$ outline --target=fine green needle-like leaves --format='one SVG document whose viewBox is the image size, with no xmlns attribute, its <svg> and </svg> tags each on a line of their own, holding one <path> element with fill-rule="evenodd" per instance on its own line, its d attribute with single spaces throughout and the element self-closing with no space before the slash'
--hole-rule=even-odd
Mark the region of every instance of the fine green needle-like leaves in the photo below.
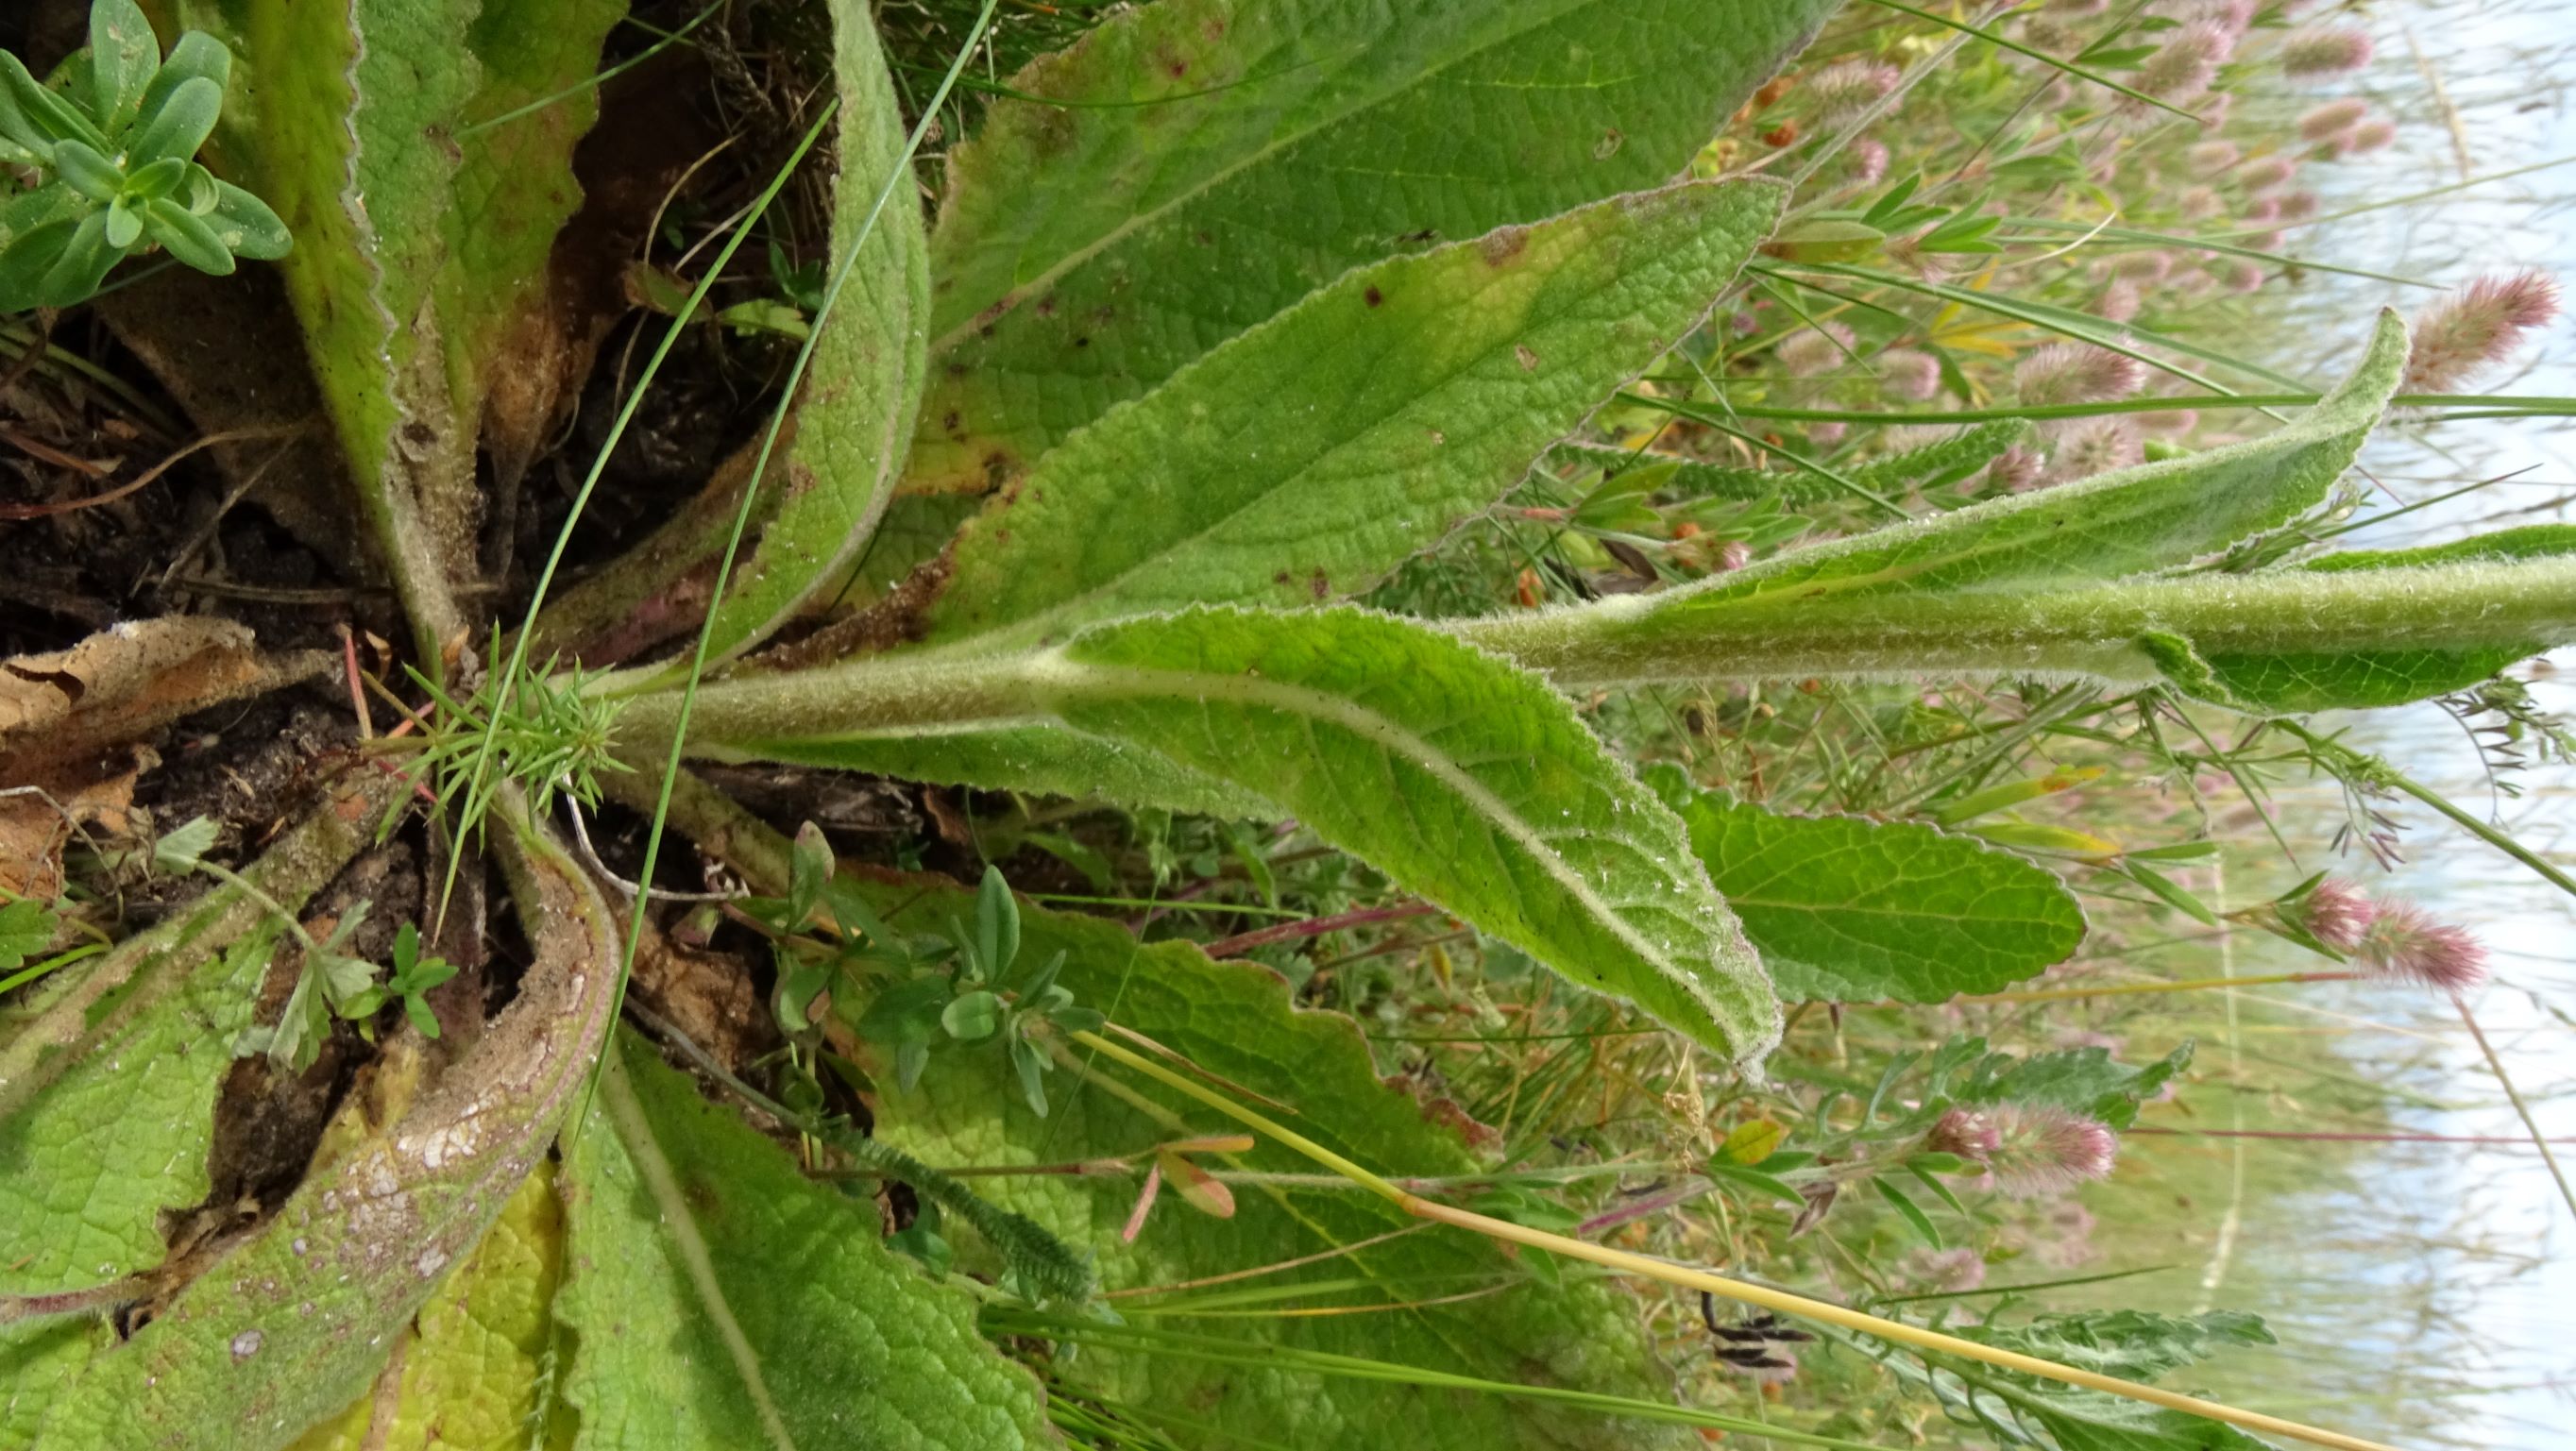
<svg viewBox="0 0 2576 1451">
<path fill-rule="evenodd" d="M 1509 490 L 1536 456 L 1696 324 L 1776 218 L 1783 194 L 1768 182 L 1692 183 L 1599 203 L 1552 220 L 1361 268 L 1201 358 L 1144 398 L 1116 408 L 1053 452 L 958 537 L 945 590 L 928 618 L 932 640 L 992 633 L 1024 641 L 1099 619 L 1199 603 L 1243 602 L 1291 608 L 1363 592 Z"/>
<path fill-rule="evenodd" d="M 1097 1246 L 1105 1286 L 1175 1285 L 1359 1245 L 1351 1252 L 1216 1290 L 1117 1301 L 1125 1325 L 1221 1334 L 1255 1355 L 1266 1349 L 1345 1355 L 1485 1379 L 1666 1401 L 1671 1387 L 1638 1322 L 1637 1301 L 1601 1280 L 1572 1278 L 1549 1286 L 1489 1239 L 1433 1229 L 1362 1245 L 1416 1224 L 1390 1202 L 1345 1188 L 1235 1186 L 1232 1218 L 1211 1218 L 1166 1192 L 1130 1242 L 1120 1235 L 1140 1190 L 1135 1178 L 1035 1176 L 983 1180 L 987 1193 L 1073 1242 Z M 1227 1082 L 1292 1106 L 1298 1132 L 1379 1172 L 1413 1175 L 1476 1173 L 1479 1160 L 1420 1104 L 1380 1082 L 1365 1041 L 1346 1017 L 1294 1009 L 1279 978 L 1257 965 L 1210 961 L 1186 942 L 1140 944 L 1112 923 L 1022 907 L 1023 953 L 1065 956 L 1058 981 L 1077 998 Z M 1433 1451 L 1601 1451 L 1696 1444 L 1676 1429 L 1525 1402 L 1385 1381 L 1320 1375 L 1284 1363 L 1253 1375 L 1183 1354 L 1102 1353 L 1088 1348 L 1059 1372 L 1147 1416 L 1168 1409 L 1181 1445 L 1224 1440 L 1323 1451 L 1402 1445 Z M 996 1047 L 939 1053 L 916 1092 L 884 1094 L 876 1110 L 879 1135 L 935 1163 L 1024 1164 L 1131 1154 L 1195 1135 L 1240 1132 L 1230 1121 L 1142 1079 L 1107 1068 L 1116 1084 L 1069 1083 L 1041 1119 L 1018 1097 L 1005 1054 Z M 898 928 L 927 931 L 970 910 L 968 893 L 926 877 L 864 883 Z M 1196 1301 L 1196 1308 L 1354 1305 L 1368 1314 L 1167 1319 Z M 1279 1145 L 1262 1141 L 1248 1155 L 1206 1156 L 1206 1167 L 1297 1172 L 1312 1166 Z M 1203 1297 L 1247 1288 L 1255 1295 L 1235 1302 Z"/>
<path fill-rule="evenodd" d="M 2022 858 L 1919 823 L 1785 815 L 1694 787 L 1676 767 L 1648 770 L 1645 778 L 1687 824 L 1692 847 L 1741 921 L 1785 1000 L 1941 1002 L 1956 994 L 1992 991 L 2067 959 L 2083 936 L 2084 918 L 2074 897 L 2054 874 Z"/>
<path fill-rule="evenodd" d="M 1194 357 L 1357 266 L 1401 248 L 1470 238 L 1679 176 L 1729 113 L 1801 47 L 1839 0 L 1708 5 L 1694 0 L 1506 0 L 1466 7 L 1360 4 L 1344 0 L 1164 0 L 1110 20 L 1071 49 L 1031 65 L 952 162 L 947 200 L 931 243 L 937 284 L 933 349 L 946 363 L 925 401 L 913 484 L 980 489 L 1012 476 L 1115 403 L 1150 389 Z"/>
<path fill-rule="evenodd" d="M 898 1446 L 959 1451 L 1052 1445 L 1035 1380 L 976 1335 L 971 1298 L 933 1284 L 916 1265 L 883 1247 L 874 1200 L 806 1180 L 785 1153 L 629 1036 L 601 1072 L 596 1111 L 569 1143 L 567 1274 L 556 1312 L 574 1333 L 562 1391 L 580 1416 L 579 1451 L 691 1451 L 703 1447 Z"/>
</svg>

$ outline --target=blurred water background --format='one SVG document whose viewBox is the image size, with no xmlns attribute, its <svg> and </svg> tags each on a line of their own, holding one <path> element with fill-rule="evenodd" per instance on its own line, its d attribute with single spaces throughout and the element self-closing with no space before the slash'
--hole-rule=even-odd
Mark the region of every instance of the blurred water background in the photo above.
<svg viewBox="0 0 2576 1451">
<path fill-rule="evenodd" d="M 2118 1022 L 2133 1062 L 2189 1037 L 2201 1045 L 2192 1089 L 2142 1120 L 2153 1127 L 2477 1138 L 2492 1144 L 2132 1136 L 2121 1178 L 2088 1203 L 2101 1220 L 2092 1270 L 2161 1268 L 2099 1289 L 2096 1303 L 2260 1311 L 2283 1342 L 2202 1372 L 2202 1382 L 2232 1400 L 2403 1445 L 2565 1451 L 2576 1446 L 2576 1217 L 2468 1030 L 2446 1001 L 2374 986 L 2336 984 L 2206 993 Z M 2506 266 L 2539 266 L 2576 285 L 2576 163 L 2428 196 L 2455 183 L 2576 158 L 2576 0 L 2407 0 L 2355 8 L 2379 41 L 2362 93 L 2402 122 L 2400 144 L 2364 163 L 2325 169 L 2323 222 L 2291 232 L 2286 251 L 2325 262 L 2452 285 Z M 2333 865 L 2375 888 L 2401 892 L 2483 935 L 2495 976 L 2468 1004 L 2544 1133 L 2576 1140 L 2576 900 L 2412 802 L 2396 805 L 2406 860 L 2384 874 L 2357 850 L 2338 857 L 2329 843 L 2346 810 L 2334 783 L 2283 782 L 2278 819 L 2309 871 Z M 2392 496 L 2414 501 L 2510 473 L 2493 486 L 2347 538 L 2371 547 L 2438 542 L 2473 529 L 2576 519 L 2576 427 L 2563 419 L 2388 429 L 2364 456 L 2365 469 Z M 2536 761 L 2500 792 L 2458 720 L 2431 704 L 2349 720 L 2351 738 L 2564 868 L 2576 869 L 2576 764 Z M 2316 381 L 2332 380 L 2354 355 L 2371 308 L 2415 309 L 2428 291 L 2315 272 L 2295 281 L 2263 361 Z M 2242 931 L 2226 941 L 2178 945 L 2155 964 L 2160 976 L 2298 971 L 2317 964 L 2288 945 Z M 2479 384 L 2500 393 L 2576 396 L 2576 327 L 2562 314 L 2526 368 Z M 2550 709 L 2576 718 L 2576 650 L 2518 671 Z M 2277 865 L 2199 884 L 2239 904 L 2295 884 Z M 2576 1142 L 2557 1151 L 2576 1172 Z"/>
</svg>

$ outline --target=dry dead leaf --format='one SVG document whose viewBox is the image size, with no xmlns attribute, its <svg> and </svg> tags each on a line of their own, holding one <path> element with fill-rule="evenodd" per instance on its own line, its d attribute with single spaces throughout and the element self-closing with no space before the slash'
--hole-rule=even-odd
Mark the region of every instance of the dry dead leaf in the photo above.
<svg viewBox="0 0 2576 1451">
<path fill-rule="evenodd" d="M 314 677 L 330 666 L 330 655 L 315 651 L 263 654 L 248 626 L 208 617 L 176 616 L 120 623 L 65 650 L 24 655 L 0 661 L 0 787 L 24 784 L 103 749 L 135 742 L 187 714 Z"/>
</svg>

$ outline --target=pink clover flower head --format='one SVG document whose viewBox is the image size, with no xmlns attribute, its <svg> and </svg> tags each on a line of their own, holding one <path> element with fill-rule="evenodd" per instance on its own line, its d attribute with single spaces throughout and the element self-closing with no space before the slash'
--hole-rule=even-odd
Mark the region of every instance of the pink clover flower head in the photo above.
<svg viewBox="0 0 2576 1451">
<path fill-rule="evenodd" d="M 2355 126 L 2335 142 L 2338 154 L 2350 155 L 2367 154 L 2381 150 L 2392 144 L 2397 136 L 2394 123 L 2384 118 L 2373 118 Z"/>
<path fill-rule="evenodd" d="M 2548 323 L 2559 313 L 2560 293 L 2556 281 L 2534 268 L 2510 273 L 2488 275 L 2426 309 L 2416 317 L 2403 391 L 2427 393 L 2449 392 L 2511 353 L 2525 332 Z"/>
<path fill-rule="evenodd" d="M 1924 1144 L 1927 1149 L 1983 1164 L 2002 1148 L 2002 1134 L 1999 1125 L 1988 1112 L 1955 1106 L 1946 1111 L 1926 1134 Z"/>
<path fill-rule="evenodd" d="M 2283 74 L 2300 80 L 2353 73 L 2367 66 L 2374 55 L 2373 38 L 2365 31 L 2353 28 L 2319 26 L 2304 28 L 2288 36 L 2278 53 Z"/>
<path fill-rule="evenodd" d="M 1782 367 L 1795 377 L 1814 377 L 1846 366 L 1855 336 L 1848 326 L 1833 322 L 1824 322 L 1821 331 L 1811 328 L 1803 330 L 1783 341 L 1775 351 Z"/>
<path fill-rule="evenodd" d="M 1830 63 L 1809 76 L 1804 87 L 1826 120 L 1848 118 L 1893 91 L 1903 77 L 1899 67 L 1854 56 Z"/>
<path fill-rule="evenodd" d="M 2143 443 L 2134 425 L 2125 419 L 2113 417 L 2081 420 L 2059 435 L 2045 482 L 2054 484 L 2069 482 L 2136 465 L 2144 459 Z"/>
<path fill-rule="evenodd" d="M 2144 385 L 2146 367 L 2136 359 L 2088 343 L 2060 342 L 2039 347 L 2020 361 L 2013 374 L 2017 394 L 2023 403 L 2041 405 L 2107 401 L 2132 396 Z"/>
<path fill-rule="evenodd" d="M 2221 23 L 2204 19 L 2185 25 L 2139 66 L 2132 84 L 2137 91 L 2168 102 L 2193 99 L 2207 92 L 2216 77 L 2217 70 L 2232 54 L 2236 36 Z"/>
<path fill-rule="evenodd" d="M 2106 288 L 2095 308 L 2096 314 L 2108 321 L 2124 323 L 2133 319 L 2143 307 L 2143 295 L 2136 282 L 2123 278 L 2113 280 Z"/>
<path fill-rule="evenodd" d="M 2215 190 L 2206 186 L 2196 186 L 2183 191 L 2177 199 L 2177 209 L 2185 220 L 2203 220 L 2218 215 L 2224 208 L 2223 201 Z"/>
<path fill-rule="evenodd" d="M 2379 910 L 2355 883 L 2340 877 L 2328 876 L 2318 883 L 2295 907 L 2300 926 L 2316 939 L 2339 952 L 2350 954 L 2357 951 Z"/>
<path fill-rule="evenodd" d="M 2218 277 L 2229 291 L 2241 295 L 2260 290 L 2268 279 L 2269 275 L 2261 264 L 2249 258 L 2230 258 L 2218 264 Z"/>
<path fill-rule="evenodd" d="M 2185 166 L 2193 176 L 2210 177 L 2226 171 L 2237 164 L 2241 156 L 2241 150 L 2235 143 L 2222 139 L 2198 143 L 2186 148 L 2183 154 Z"/>
<path fill-rule="evenodd" d="M 2044 474 L 2047 460 L 2041 453 L 2021 445 L 2012 445 L 1988 464 L 1986 482 L 1989 490 L 2015 494 L 2027 492 L 2039 484 Z"/>
<path fill-rule="evenodd" d="M 2351 97 L 2324 103 L 2305 112 L 2297 120 L 2296 127 L 2300 137 L 2313 142 L 2328 142 L 2359 124 L 2368 117 L 2369 109 L 2366 102 Z"/>
<path fill-rule="evenodd" d="M 2279 216 L 2284 221 L 2303 221 L 2316 216 L 2321 207 L 2321 200 L 2313 191 L 2299 190 L 2284 194 L 2280 197 Z"/>
<path fill-rule="evenodd" d="M 1999 1190 L 2009 1197 L 2027 1199 L 2053 1196 L 2107 1176 L 2116 1162 L 2119 1138 L 2111 1128 L 2096 1119 L 2051 1105 L 2007 1102 L 1993 1106 L 1988 1112 L 2000 1143 L 1985 1160 Z"/>
<path fill-rule="evenodd" d="M 1807 430 L 1808 440 L 1818 448 L 1830 448 L 1840 444 L 1847 434 L 1849 426 L 1843 422 L 1830 420 L 1811 424 Z"/>
<path fill-rule="evenodd" d="M 1929 401 L 1940 392 L 1941 378 L 1938 360 L 1916 349 L 1889 349 L 1876 360 L 1880 370 L 1882 390 L 1891 397 L 1916 401 Z"/>
<path fill-rule="evenodd" d="M 2296 178 L 2298 167 L 2295 161 L 2286 156 L 2272 155 L 2250 160 L 2236 171 L 2234 179 L 2249 192 L 2271 191 L 2286 185 Z"/>
<path fill-rule="evenodd" d="M 2122 254 L 2111 262 L 2112 276 L 2149 283 L 2160 281 L 2169 276 L 2173 268 L 2173 258 L 2169 253 L 2159 250 L 2147 250 Z"/>
<path fill-rule="evenodd" d="M 2437 922 L 2417 904 L 2401 901 L 2381 901 L 2366 928 L 2353 955 L 2373 976 L 2453 992 L 2473 988 L 2486 980 L 2485 949 L 2467 929 Z"/>
<path fill-rule="evenodd" d="M 1914 1282 L 1939 1292 L 1962 1293 L 1980 1289 L 1986 1277 L 1987 1265 L 1982 1255 L 1971 1247 L 1955 1246 L 1940 1250 L 1920 1249 L 1910 1252 L 1900 1264 L 1901 1271 Z"/>
<path fill-rule="evenodd" d="M 1890 161 L 1889 148 L 1883 143 L 1871 138 L 1862 138 L 1853 142 L 1846 152 L 1852 167 L 1852 181 L 1859 186 L 1873 185 L 1884 177 Z"/>
</svg>

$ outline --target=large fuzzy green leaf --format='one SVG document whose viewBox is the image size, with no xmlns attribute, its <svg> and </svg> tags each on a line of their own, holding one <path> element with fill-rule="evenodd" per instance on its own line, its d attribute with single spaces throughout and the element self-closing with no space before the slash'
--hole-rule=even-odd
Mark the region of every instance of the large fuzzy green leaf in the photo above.
<svg viewBox="0 0 2576 1451">
<path fill-rule="evenodd" d="M 779 492 L 758 539 L 739 567 L 711 622 L 710 660 L 728 659 L 768 637 L 814 593 L 845 574 L 874 529 L 902 468 L 922 391 L 930 285 L 922 222 L 911 174 L 905 127 L 866 0 L 832 0 L 836 83 L 840 99 L 832 229 L 832 266 L 838 270 L 857 251 L 846 282 L 819 334 L 799 393 L 792 441 L 783 442 L 785 474 L 763 485 Z"/>
<path fill-rule="evenodd" d="M 656 1058 L 649 1045 L 628 1037 L 601 1074 L 598 1110 L 570 1140 L 568 1271 L 557 1312 L 574 1332 L 563 1392 L 580 1415 L 579 1451 L 690 1451 L 711 1446 L 948 1448 L 969 1451 L 1052 1444 L 1034 1379 L 998 1356 L 974 1331 L 972 1302 L 882 1246 L 874 1201 L 806 1180 L 785 1154 Z"/>
<path fill-rule="evenodd" d="M 475 449 L 489 349 L 537 293 L 555 232 L 580 199 L 570 171 L 571 148 L 595 111 L 588 91 L 497 127 L 468 129 L 529 99 L 562 93 L 595 70 L 601 40 L 625 8 L 620 0 L 544 6 L 543 24 L 514 23 L 538 8 L 509 0 L 478 25 L 484 0 L 347 0 L 336 5 L 267 0 L 180 0 L 179 18 L 226 41 L 239 59 L 215 147 L 225 172 L 273 205 L 298 240 L 281 267 L 324 398 L 375 531 L 433 655 L 454 626 L 439 578 L 471 571 L 476 553 Z"/>
<path fill-rule="evenodd" d="M 232 1040 L 250 1021 L 278 931 L 267 927 L 208 960 L 166 969 L 186 973 L 185 984 L 97 1041 L 23 1108 L 0 1121 L 0 1295 L 48 1294 L 109 1283 L 159 1264 L 166 1251 L 157 1216 L 201 1201 L 209 1188 L 206 1160 L 217 1083 L 234 1058 Z"/>
<path fill-rule="evenodd" d="M 1757 1061 L 1776 1038 L 1778 1010 L 1760 966 L 1673 817 L 1542 682 L 1500 660 L 1408 622 L 1343 607 L 1293 615 L 1220 608 L 1094 626 L 1060 647 L 1017 656 L 904 657 L 704 687 L 689 742 L 701 755 L 810 757 L 807 746 L 862 735 L 1060 721 L 1087 735 L 1122 743 L 1266 801 L 1423 895 L 1583 986 L 1624 998 L 1732 1060 Z M 668 738 L 677 703 L 668 691 L 631 699 L 621 720 L 629 750 Z M 986 779 L 978 785 L 1062 790 L 1049 780 Z M 1060 773 L 1069 758 L 1047 754 L 1042 763 Z"/>
<path fill-rule="evenodd" d="M 1402 248 L 1469 238 L 1675 178 L 1740 102 L 1802 46 L 1837 0 L 1499 0 L 1468 6 L 1380 3 L 1376 0 L 1165 0 L 1107 22 L 1070 50 L 1031 65 L 954 159 L 932 248 L 937 285 L 933 348 L 946 362 L 923 407 L 914 483 L 980 489 L 1018 472 L 1116 402 L 1148 391 L 1196 356 L 1355 267 Z"/>
<path fill-rule="evenodd" d="M 2202 657 L 2209 683 L 2197 692 L 2243 708 L 2286 713 L 2338 708 L 2355 709 L 2400 704 L 2465 688 L 2550 647 L 2551 639 L 2535 636 L 2481 647 L 2279 652 L 2260 654 L 2221 651 Z M 2423 568 L 2447 564 L 2576 556 L 2576 526 L 2539 524 L 2418 549 L 2353 551 L 2323 556 L 2303 566 L 2316 573 Z"/>
<path fill-rule="evenodd" d="M 1694 787 L 1676 767 L 1649 769 L 1647 781 L 1682 818 L 1695 851 L 1759 952 L 1782 998 L 1790 1000 L 1942 1002 L 1957 994 L 1992 991 L 2067 959 L 2084 936 L 2084 917 L 2073 895 L 2054 874 L 2017 856 L 1917 823 L 1784 815 Z"/>
<path fill-rule="evenodd" d="M 564 1445 L 563 1425 L 544 1426 L 539 1417 L 550 1381 L 555 1327 L 550 1310 L 562 1273 L 564 1227 L 555 1163 L 541 1159 L 471 1255 L 438 1286 L 400 1337 L 395 1355 L 379 1378 L 338 1417 L 318 1425 L 295 1443 L 292 1451 L 519 1451 Z"/>
<path fill-rule="evenodd" d="M 1049 721 L 1043 723 L 1009 722 L 930 732 L 904 730 L 732 740 L 707 754 L 854 770 L 906 780 L 1097 800 L 1238 819 L 1274 819 L 1286 814 L 1256 793 L 1186 768 L 1151 750 Z"/>
<path fill-rule="evenodd" d="M 1361 268 L 1187 366 L 1145 397 L 1114 409 L 1050 454 L 960 535 L 928 627 L 932 640 L 996 633 L 1004 640 L 1057 635 L 1094 620 L 1200 603 L 1240 602 L 1292 608 L 1363 592 L 1510 490 L 1534 458 L 1695 325 L 1777 217 L 1783 193 L 1769 182 L 1687 184 L 1592 205 L 1547 222 Z"/>
<path fill-rule="evenodd" d="M 1792 553 L 1655 598 L 1650 613 L 1662 615 L 1753 608 L 1805 611 L 1861 596 L 2039 588 L 2066 582 L 2112 579 L 2182 563 L 2279 524 L 2323 500 L 2380 418 L 2408 355 L 2404 326 L 2393 313 L 2383 313 L 2361 363 L 2347 381 L 2300 417 L 2256 440 L 2110 473 L 2047 490 L 2004 498 Z"/>
<path fill-rule="evenodd" d="M 132 1339 L 94 1354 L 40 1411 L 38 1442 L 101 1448 L 195 1446 L 235 1449 L 280 1446 L 343 1407 L 379 1373 L 395 1337 L 451 1266 L 471 1252 L 540 1157 L 587 1078 L 616 1001 L 616 929 L 607 908 L 566 854 L 543 835 L 494 832 L 536 957 L 514 1002 L 459 1059 L 432 1080 L 417 1044 L 399 1038 L 346 1103 L 307 1176 L 276 1213 L 187 1282 Z M 503 807 L 524 822 L 525 806 L 512 795 Z"/>
<path fill-rule="evenodd" d="M 1497 1380 L 1668 1401 L 1672 1392 L 1628 1293 L 1593 1278 L 1546 1285 L 1493 1242 L 1435 1228 L 1253 1281 L 1281 1297 L 1258 1305 L 1395 1305 L 1503 1287 L 1479 1298 L 1343 1316 L 1156 1319 L 1153 1300 L 1117 1302 L 1128 1324 L 1236 1336 L 1247 1349 L 1318 1350 Z M 1475 1173 L 1479 1164 L 1452 1131 L 1428 1121 L 1415 1101 L 1380 1084 L 1365 1042 L 1348 1018 L 1292 1009 L 1282 980 L 1257 965 L 1212 962 L 1187 943 L 1140 945 L 1112 923 L 1022 908 L 1022 956 L 1066 955 L 1059 981 L 1078 998 L 1226 1080 L 1291 1105 L 1298 1132 L 1377 1171 L 1405 1176 Z M 1222 1442 L 1345 1451 L 1399 1444 L 1434 1451 L 1677 1447 L 1697 1441 L 1671 1428 L 1459 1392 L 1309 1374 L 1287 1365 L 1253 1374 L 1177 1355 L 1107 1354 L 1089 1348 L 1058 1367 L 1073 1383 L 1105 1394 L 1188 1445 Z M 988 1194 L 1074 1243 L 1095 1246 L 1107 1288 L 1180 1283 L 1322 1253 L 1417 1225 L 1389 1202 L 1350 1190 L 1238 1186 L 1231 1220 L 1210 1219 L 1166 1193 L 1132 1244 L 1119 1237 L 1138 1190 L 1137 1180 L 1034 1177 L 982 1180 Z M 1128 1154 L 1188 1135 L 1237 1132 L 1233 1124 L 1158 1086 L 1121 1074 L 1118 1088 L 1060 1083 L 1047 1119 L 1029 1112 L 998 1043 L 942 1051 L 915 1093 L 883 1095 L 876 1105 L 878 1135 L 934 1163 L 1017 1164 Z M 932 931 L 973 906 L 961 889 L 916 877 L 871 884 L 898 926 Z M 1268 1142 L 1235 1161 L 1247 1169 L 1299 1172 L 1312 1166 Z"/>
</svg>

